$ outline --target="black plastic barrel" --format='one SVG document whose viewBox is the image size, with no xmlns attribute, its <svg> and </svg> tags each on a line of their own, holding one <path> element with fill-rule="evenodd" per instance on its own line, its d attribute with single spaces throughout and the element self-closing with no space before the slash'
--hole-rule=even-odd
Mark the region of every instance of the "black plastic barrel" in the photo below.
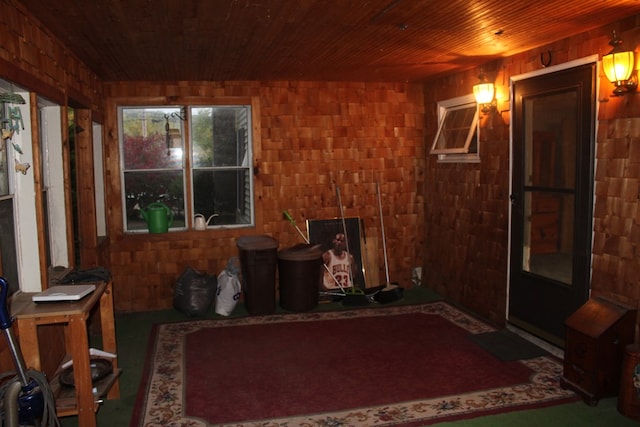
<svg viewBox="0 0 640 427">
<path fill-rule="evenodd" d="M 286 310 L 293 311 L 307 311 L 317 307 L 322 268 L 322 250 L 320 245 L 301 244 L 279 251 L 278 256 L 279 293 L 280 306 Z"/>
<path fill-rule="evenodd" d="M 245 306 L 249 314 L 254 315 L 272 314 L 275 310 L 275 288 L 278 241 L 270 236 L 261 235 L 239 237 L 236 242 L 238 247 Z"/>
</svg>

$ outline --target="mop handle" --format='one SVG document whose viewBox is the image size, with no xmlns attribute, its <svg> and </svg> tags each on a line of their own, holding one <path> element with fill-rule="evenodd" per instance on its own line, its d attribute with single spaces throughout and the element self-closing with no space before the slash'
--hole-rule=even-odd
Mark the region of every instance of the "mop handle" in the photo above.
<svg viewBox="0 0 640 427">
<path fill-rule="evenodd" d="M 389 272 L 387 258 L 387 254 L 386 241 L 384 225 L 381 200 L 379 185 L 376 181 L 376 186 L 378 202 L 379 209 L 380 215 L 381 229 L 383 245 L 383 251 L 385 263 L 386 283 L 389 284 Z"/>
<path fill-rule="evenodd" d="M 287 210 L 284 210 L 283 213 L 287 219 L 295 228 L 300 235 L 305 241 L 308 245 L 309 243 L 309 239 L 305 236 L 297 225 L 295 221 L 292 217 L 288 212 Z"/>
<path fill-rule="evenodd" d="M 9 287 L 8 283 L 4 277 L 0 277 L 0 329 L 5 330 L 11 328 L 13 322 L 9 313 L 7 304 L 8 290 Z"/>
<path fill-rule="evenodd" d="M 13 334 L 11 328 L 13 322 L 8 309 L 7 300 L 9 284 L 4 277 L 0 277 L 0 327 L 4 332 L 10 351 L 22 384 L 23 386 L 27 386 L 30 383 L 26 373 L 25 363 L 18 344 L 15 339 Z"/>
<path fill-rule="evenodd" d="M 286 209 L 283 213 L 288 220 L 295 228 L 300 235 L 305 241 L 308 244 L 310 244 L 309 239 L 305 236 L 297 225 L 295 221 L 292 217 L 288 212 Z M 344 290 L 339 282 L 333 273 L 332 273 L 327 265 L 323 263 L 324 268 L 328 272 L 340 289 L 344 292 Z"/>
</svg>

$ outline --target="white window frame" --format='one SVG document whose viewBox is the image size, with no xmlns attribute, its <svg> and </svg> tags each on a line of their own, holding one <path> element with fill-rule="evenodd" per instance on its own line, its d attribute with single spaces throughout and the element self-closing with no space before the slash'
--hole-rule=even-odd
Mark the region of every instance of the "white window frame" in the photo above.
<svg viewBox="0 0 640 427">
<path fill-rule="evenodd" d="M 50 260 L 52 266 L 69 266 L 69 249 L 67 245 L 67 234 L 63 151 L 62 130 L 62 108 L 58 105 L 39 97 L 39 115 L 41 138 L 43 185 L 46 192 L 48 218 L 45 218 L 49 230 Z"/>
<path fill-rule="evenodd" d="M 476 102 L 474 96 L 471 94 L 463 96 L 449 99 L 438 102 L 437 106 L 438 110 L 438 121 L 439 123 L 438 130 L 434 139 L 430 153 L 438 156 L 438 162 L 447 163 L 476 163 L 480 162 L 479 118 L 479 110 Z M 472 105 L 475 107 L 476 111 L 468 132 L 465 142 L 464 148 L 436 148 L 438 140 L 443 130 L 448 112 L 463 108 L 467 108 Z M 471 141 L 475 136 L 477 149 L 476 152 L 468 152 Z"/>
<path fill-rule="evenodd" d="M 254 185 L 253 156 L 253 128 L 252 124 L 253 118 L 253 109 L 251 104 L 206 104 L 202 105 L 191 105 L 188 109 L 191 118 L 193 108 L 243 108 L 246 112 L 246 116 L 247 126 L 245 130 L 246 149 L 245 156 L 247 163 L 228 167 L 218 166 L 205 167 L 203 166 L 194 166 L 193 155 L 193 132 L 189 132 L 190 138 L 189 150 L 188 154 L 190 159 L 189 170 L 191 186 L 188 190 L 191 195 L 191 217 L 201 213 L 196 211 L 195 204 L 195 191 L 193 183 L 195 171 L 229 171 L 246 169 L 249 180 L 248 186 L 249 194 L 246 195 L 250 203 L 248 223 L 232 224 L 212 225 L 208 224 L 209 217 L 204 219 L 207 223 L 207 228 L 238 228 L 255 227 Z M 189 127 L 194 121 L 189 120 Z"/>
<path fill-rule="evenodd" d="M 185 134 L 191 123 L 190 117 L 192 108 L 223 107 L 243 107 L 247 109 L 248 117 L 247 135 L 248 141 L 247 153 L 248 161 L 249 194 L 248 199 L 250 203 L 249 210 L 250 218 L 248 223 L 208 225 L 207 229 L 222 229 L 251 228 L 255 227 L 255 208 L 254 189 L 255 183 L 253 167 L 253 161 L 256 139 L 253 133 L 255 128 L 254 99 L 239 103 L 234 102 L 226 103 L 221 100 L 215 100 L 216 102 L 197 104 L 186 103 L 178 105 L 119 105 L 117 109 L 118 113 L 120 161 L 120 174 L 122 193 L 122 199 L 123 229 L 126 234 L 143 234 L 149 231 L 144 229 L 127 229 L 127 207 L 125 181 L 125 173 L 123 149 L 124 131 L 122 109 L 142 109 L 146 108 L 155 109 L 169 108 L 173 109 L 178 108 L 188 113 L 187 121 L 181 122 L 181 133 L 183 140 L 183 154 L 182 169 L 174 169 L 182 172 L 184 185 L 183 192 L 184 198 L 185 220 L 184 226 L 170 228 L 168 232 L 175 232 L 186 231 L 194 229 L 193 218 L 198 212 L 194 212 L 193 172 L 199 168 L 194 167 L 190 159 L 192 155 L 191 133 L 189 130 L 188 141 Z"/>
<path fill-rule="evenodd" d="M 38 229 L 33 225 L 37 223 L 36 215 L 34 172 L 32 167 L 34 163 L 32 146 L 33 136 L 31 126 L 32 121 L 31 112 L 31 100 L 29 92 L 2 80 L 2 91 L 18 94 L 25 100 L 25 104 L 17 104 L 13 106 L 19 108 L 23 127 L 15 132 L 10 139 L 2 142 L 7 153 L 10 190 L 13 195 L 13 207 L 18 283 L 20 290 L 27 292 L 33 292 L 41 290 L 41 276 L 40 265 L 38 261 Z M 23 166 L 30 165 L 23 173 L 15 170 L 15 166 L 19 163 Z"/>
</svg>

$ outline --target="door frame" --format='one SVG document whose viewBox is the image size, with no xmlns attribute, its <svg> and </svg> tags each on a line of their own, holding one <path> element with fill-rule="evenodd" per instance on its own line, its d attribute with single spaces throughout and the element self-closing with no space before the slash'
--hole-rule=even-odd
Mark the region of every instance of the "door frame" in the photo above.
<svg viewBox="0 0 640 427">
<path fill-rule="evenodd" d="M 534 71 L 521 74 L 510 77 L 509 89 L 510 103 L 510 118 L 511 122 L 509 128 L 509 194 L 513 194 L 514 152 L 514 128 L 513 124 L 515 95 L 514 92 L 514 83 L 531 78 L 540 76 L 595 63 L 596 70 L 595 77 L 595 88 L 596 94 L 594 118 L 594 139 L 598 134 L 599 99 L 597 95 L 600 93 L 600 86 L 601 64 L 599 60 L 599 56 L 596 54 L 553 66 Z M 510 287 L 511 274 L 512 234 L 513 204 L 509 202 L 508 219 L 508 244 L 507 251 L 508 255 L 507 264 L 505 318 L 507 325 L 511 324 L 519 328 L 517 324 L 511 323 L 509 319 L 511 290 Z M 589 274 L 589 284 L 588 295 L 591 293 L 592 258 L 591 256 Z M 592 168 L 595 180 L 595 169 L 597 161 L 597 153 L 594 152 Z M 590 240 L 591 254 L 593 254 L 593 225 L 592 223 Z M 592 211 L 595 198 L 595 181 L 592 187 Z M 534 335 L 539 335 L 534 331 L 526 331 Z M 541 334 L 540 338 L 547 339 L 547 337 Z"/>
</svg>

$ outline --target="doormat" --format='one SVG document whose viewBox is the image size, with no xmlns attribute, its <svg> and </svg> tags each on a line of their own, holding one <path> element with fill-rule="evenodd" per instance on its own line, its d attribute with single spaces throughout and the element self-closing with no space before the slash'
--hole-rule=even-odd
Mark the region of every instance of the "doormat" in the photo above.
<svg viewBox="0 0 640 427">
<path fill-rule="evenodd" d="M 479 346 L 499 359 L 503 361 L 508 361 L 525 360 L 543 356 L 550 356 L 547 351 L 516 334 L 506 329 L 488 332 L 477 334 L 471 334 L 467 337 Z"/>
<path fill-rule="evenodd" d="M 328 312 L 298 313 L 225 319 L 208 319 L 155 325 L 150 337 L 147 360 L 130 427 L 183 426 L 285 427 L 298 426 L 422 426 L 439 422 L 559 404 L 579 400 L 575 393 L 560 386 L 562 364 L 555 358 L 545 357 L 506 363 L 481 350 L 465 336 L 496 330 L 485 323 L 443 302 Z"/>
</svg>

